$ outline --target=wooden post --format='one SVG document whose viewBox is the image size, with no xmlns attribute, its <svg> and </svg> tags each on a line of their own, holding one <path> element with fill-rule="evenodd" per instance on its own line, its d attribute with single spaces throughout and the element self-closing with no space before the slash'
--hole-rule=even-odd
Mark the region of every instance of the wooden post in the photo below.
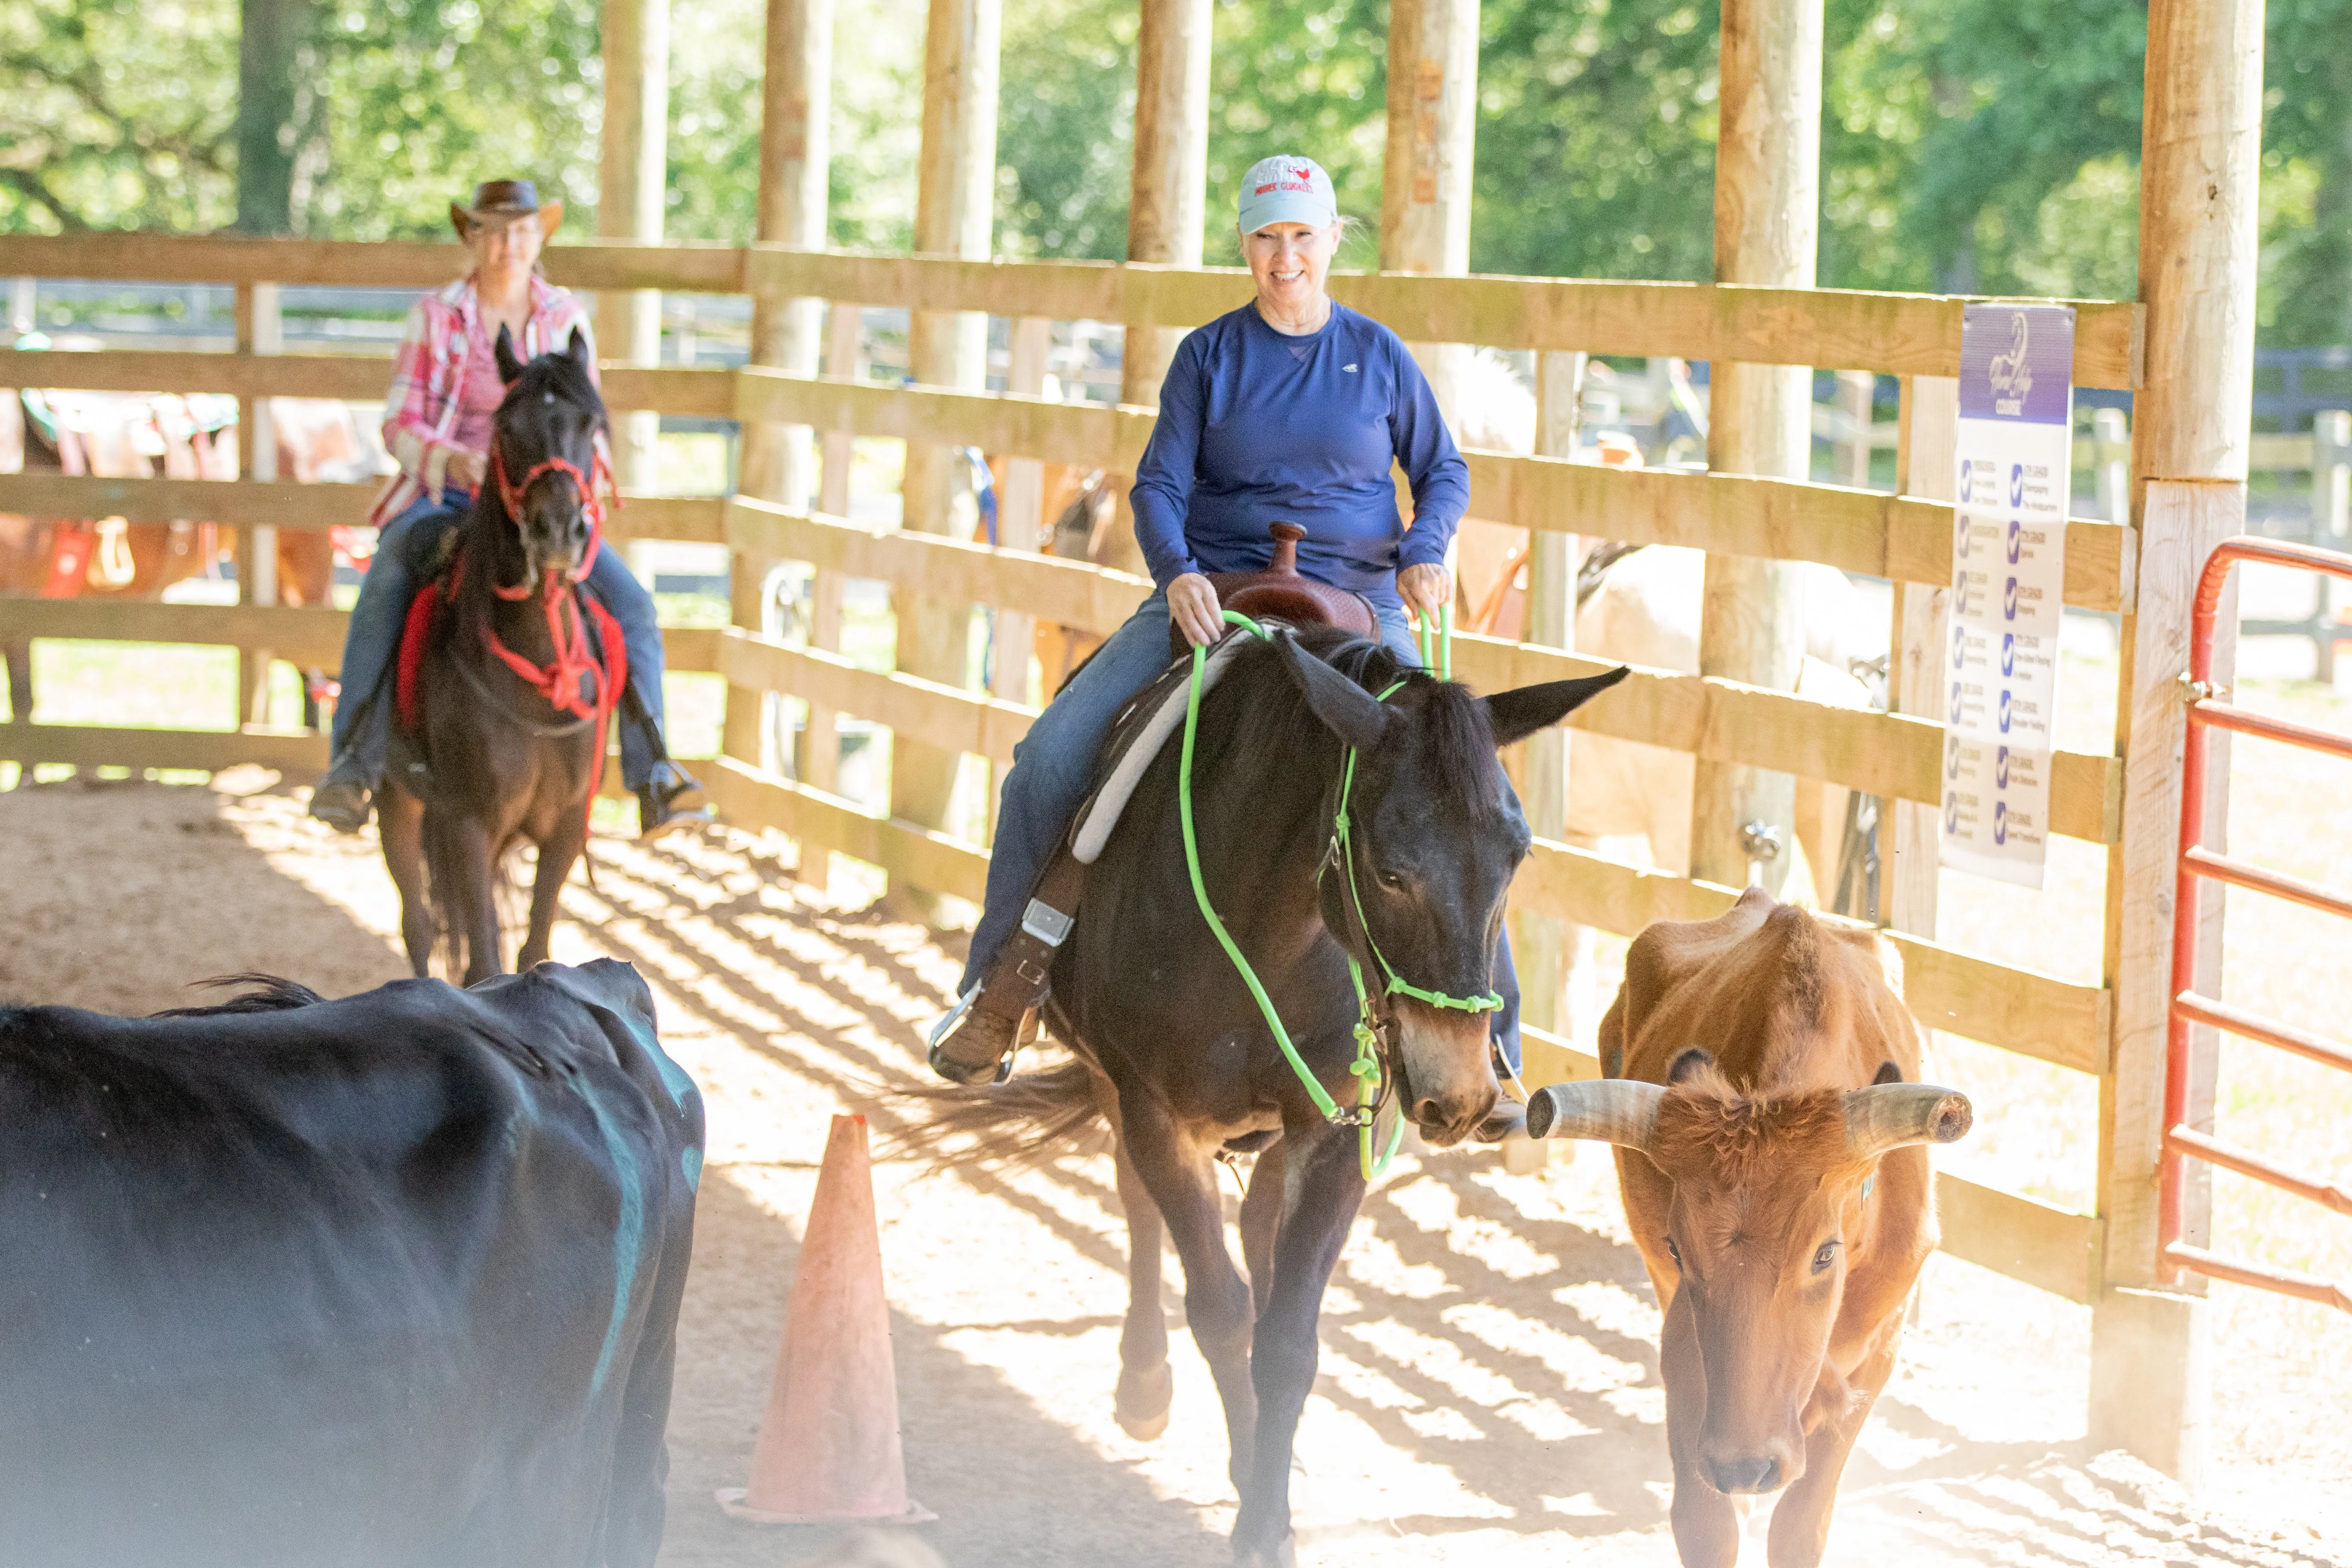
<svg viewBox="0 0 2352 1568">
<path fill-rule="evenodd" d="M 1379 264 L 1382 270 L 1459 276 L 1468 269 L 1480 6 L 1477 0 L 1394 0 L 1388 47 L 1387 117 Z M 1449 420 L 1459 417 L 1455 401 L 1465 345 L 1413 343 L 1410 345 Z"/>
<path fill-rule="evenodd" d="M 2121 1446 L 2192 1487 L 2201 1479 L 2211 1394 L 2200 1280 L 2165 1281 L 2158 1256 L 2157 1188 L 2168 1005 L 2176 985 L 2210 981 L 2170 973 L 2184 710 L 2182 691 L 2193 585 L 2214 544 L 2242 528 L 2250 446 L 2262 86 L 2263 7 L 2259 0 L 2154 0 L 2149 11 L 2143 142 L 2139 294 L 2147 311 L 2133 429 L 2133 508 L 2139 534 L 2136 602 L 2124 622 L 2116 741 L 2125 770 L 2122 842 L 2109 851 L 2105 975 L 2115 994 L 2112 1073 L 2102 1080 L 2100 1188 L 2103 1288 L 2094 1308 L 2090 1435 L 2095 1447 Z M 2189 1120 L 2210 1124 L 2216 1041 L 2199 1032 Z M 2219 972 L 2221 887 L 2207 883 L 2202 951 Z M 2209 1219 L 2203 1183 L 2192 1183 L 2187 1228 L 2194 1240 Z M 2213 824 L 2227 819 L 2226 758 L 2208 787 Z M 2217 670 L 2227 680 L 2234 602 L 2224 603 Z"/>
<path fill-rule="evenodd" d="M 2315 413 L 2313 421 L 2312 517 L 2311 542 L 2325 548 L 2343 549 L 2352 534 L 2352 412 L 2335 410 Z M 2342 595 L 2336 579 L 2322 576 L 2315 582 L 2315 679 L 2324 685 L 2333 685 L 2336 678 L 2336 646 L 2340 625 L 2336 618 Z"/>
<path fill-rule="evenodd" d="M 833 0 L 768 0 L 757 227 L 759 243 L 816 252 L 826 247 Z M 740 489 L 742 492 L 794 508 L 806 507 L 813 484 L 812 433 L 807 426 L 760 423 L 744 428 Z M 761 295 L 754 301 L 750 363 L 808 377 L 817 374 L 823 300 Z"/>
<path fill-rule="evenodd" d="M 1715 195 L 1717 281 L 1809 289 L 1816 279 L 1823 0 L 1725 0 L 1721 26 L 1721 103 Z M 1706 559 L 1700 672 L 1784 691 L 1794 689 L 1803 646 L 1800 580 L 1793 563 L 1712 554 Z M 1709 464 L 1716 471 L 1796 479 L 1808 477 L 1811 437 L 1811 373 L 1805 367 L 1717 363 L 1710 366 Z M 1788 775 L 1702 759 L 1696 764 L 1691 869 L 1695 877 L 1738 887 L 1750 880 L 1749 825 L 1778 834 L 1780 849 L 1761 866 L 1763 885 L 1777 892 L 1793 858 L 1794 780 Z"/>
<path fill-rule="evenodd" d="M 799 781 L 829 793 L 837 793 L 840 742 L 836 710 L 810 701 L 807 705 L 794 771 Z M 862 352 L 862 312 L 857 304 L 835 301 L 828 308 L 824 371 L 832 378 L 863 382 L 866 372 Z M 845 585 L 839 572 L 818 570 L 812 580 L 807 637 L 810 647 L 827 652 L 839 652 Z M 849 514 L 853 437 L 845 431 L 827 431 L 823 437 L 823 458 L 818 505 L 824 514 L 845 518 Z M 796 878 L 821 891 L 829 885 L 832 854 L 803 841 Z"/>
<path fill-rule="evenodd" d="M 1137 58 L 1137 96 L 1128 252 L 1129 261 L 1190 268 L 1203 265 L 1213 0 L 1140 0 Z M 1182 336 L 1181 331 L 1129 319 L 1122 328 L 1120 403 L 1155 408 L 1166 370 Z M 1117 519 L 1098 545 L 1097 564 L 1141 574 L 1145 570 L 1140 548 L 1134 538 L 1127 483 L 1115 483 Z"/>
<path fill-rule="evenodd" d="M 767 7 L 757 223 L 759 242 L 806 250 L 824 248 L 833 0 L 770 0 Z M 756 423 L 743 428 L 739 489 L 746 494 L 797 509 L 807 507 L 814 477 L 812 433 L 807 426 Z M 807 377 L 817 374 L 821 300 L 762 294 L 754 299 L 750 362 Z M 729 754 L 772 770 L 785 765 L 784 747 L 771 743 L 785 700 L 730 685 L 726 700 L 724 748 Z M 731 618 L 737 625 L 772 634 L 776 561 L 737 552 L 730 562 Z"/>
<path fill-rule="evenodd" d="M 1578 1005 L 1591 992 L 1590 931 L 1530 910 L 1515 910 L 1509 921 L 1521 993 L 1521 1021 L 1584 1044 L 1585 1008 Z M 1578 544 L 1576 536 L 1534 529 L 1528 561 L 1527 642 L 1557 648 L 1573 648 Z M 1580 353 L 1545 353 L 1538 358 L 1537 456 L 1571 458 L 1579 440 L 1580 395 L 1588 357 Z M 1570 734 L 1556 727 L 1538 732 L 1525 742 L 1526 814 L 1529 827 L 1539 837 L 1559 841 L 1566 831 Z M 1554 1144 L 1539 1141 L 1514 1141 L 1504 1145 L 1505 1168 L 1517 1172 L 1542 1168 Z"/>
<path fill-rule="evenodd" d="M 1882 835 L 1882 910 L 1886 926 L 1928 939 L 1936 934 L 1939 871 L 1940 812 L 1934 805 L 1896 799 L 1885 803 Z M 1898 582 L 1895 584 L 1888 678 L 1890 711 L 1941 720 L 1948 590 L 1942 586 Z M 1910 377 L 1904 379 L 1898 425 L 1898 493 L 1950 502 L 1957 495 L 1958 380 L 1948 377 Z"/>
<path fill-rule="evenodd" d="M 2094 458 L 2096 489 L 2105 521 L 2124 524 L 2130 521 L 2130 483 L 2128 420 L 2124 409 L 2100 408 L 2093 411 Z"/>
<path fill-rule="evenodd" d="M 917 252 L 974 260 L 991 254 L 995 162 L 1001 0 L 931 0 L 929 16 L 915 239 Z M 900 592 L 894 595 L 899 669 L 955 687 L 967 685 L 971 622 L 971 604 Z M 920 384 L 979 391 L 985 386 L 987 317 L 980 312 L 915 311 L 909 323 L 909 371 Z M 958 753 L 895 735 L 892 741 L 893 814 L 929 827 L 945 828 L 961 759 Z M 957 448 L 908 441 L 906 453 L 903 527 L 932 534 L 950 531 L 962 459 Z M 894 888 L 908 913 L 929 920 L 937 915 L 936 898 L 923 889 Z"/>
<path fill-rule="evenodd" d="M 283 334 L 278 286 L 272 282 L 240 285 L 236 290 L 235 330 L 237 351 L 253 355 L 276 355 L 283 353 Z M 269 606 L 278 602 L 277 529 L 273 526 L 247 524 L 237 531 L 238 595 L 240 604 Z M 239 474 L 254 479 L 277 478 L 276 448 L 265 397 L 241 398 L 238 425 Z M 265 647 L 239 649 L 239 694 L 242 722 L 266 725 L 268 721 L 272 651 Z"/>
<path fill-rule="evenodd" d="M 998 542 L 1001 547 L 1035 552 L 1040 546 L 1043 529 L 1043 462 L 1034 458 L 1011 458 L 1005 460 L 1003 484 L 998 499 Z M 1031 701 L 1031 666 L 1034 622 L 1033 616 L 1007 606 L 995 609 L 993 693 L 1003 700 L 1025 704 Z M 1051 320 L 1028 316 L 1013 321 L 1009 344 L 1008 392 L 1036 397 L 1045 391 L 1051 342 Z"/>
<path fill-rule="evenodd" d="M 604 0 L 602 19 L 604 110 L 597 232 L 600 237 L 649 243 L 662 239 L 666 190 L 669 0 Z M 635 365 L 658 364 L 660 342 L 660 291 L 644 289 L 604 293 L 598 299 L 597 331 L 602 356 Z M 615 475 L 624 489 L 647 491 L 656 489 L 655 456 L 659 416 L 634 411 L 620 417 L 614 433 Z"/>
<path fill-rule="evenodd" d="M 1836 374 L 1837 403 L 1846 425 L 1845 437 L 1837 444 L 1837 482 L 1856 489 L 1871 489 L 1873 448 L 1872 433 L 1876 375 L 1868 371 L 1841 371 Z"/>
</svg>

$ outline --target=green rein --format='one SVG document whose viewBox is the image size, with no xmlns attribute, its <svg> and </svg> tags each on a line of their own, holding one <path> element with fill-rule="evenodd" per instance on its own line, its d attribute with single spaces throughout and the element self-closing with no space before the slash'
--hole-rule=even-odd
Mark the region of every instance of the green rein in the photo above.
<svg viewBox="0 0 2352 1568">
<path fill-rule="evenodd" d="M 1180 820 L 1189 875 L 1198 908 L 1257 1005 L 1281 1052 L 1319 1112 L 1331 1125 L 1358 1128 L 1361 1173 L 1369 1182 L 1384 1173 L 1401 1143 L 1404 1119 L 1401 1107 L 1384 1150 L 1376 1152 L 1375 1125 L 1384 1084 L 1371 998 L 1355 953 L 1343 943 L 1359 1006 L 1354 1030 L 1357 1052 L 1349 1069 L 1358 1085 L 1356 1108 L 1342 1110 L 1305 1063 L 1254 970 L 1210 902 L 1202 873 L 1193 821 L 1192 779 L 1206 652 L 1205 645 L 1194 648 L 1179 775 Z M 1483 1014 L 1502 1007 L 1500 994 L 1462 999 L 1409 984 L 1380 952 L 1364 912 L 1354 868 L 1349 802 L 1358 752 L 1351 745 L 1347 750 L 1329 856 L 1344 868 L 1351 906 L 1375 962 L 1388 975 L 1384 995 L 1404 994 L 1437 1007 Z M 1273 635 L 1249 616 L 1225 609 L 1223 620 L 1270 643 Z M 1451 679 L 1452 616 L 1450 605 L 1442 616 L 1443 679 Z M 1433 665 L 1431 624 L 1418 616 L 1424 667 Z M 1402 678 L 1378 695 L 1383 701 L 1406 683 Z"/>
</svg>

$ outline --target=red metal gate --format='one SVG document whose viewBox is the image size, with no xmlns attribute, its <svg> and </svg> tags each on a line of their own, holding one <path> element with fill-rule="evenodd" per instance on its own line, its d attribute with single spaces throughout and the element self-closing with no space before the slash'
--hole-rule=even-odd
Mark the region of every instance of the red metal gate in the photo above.
<svg viewBox="0 0 2352 1568">
<path fill-rule="evenodd" d="M 2352 1049 L 2200 994 L 2194 988 L 2199 957 L 2198 883 L 2204 879 L 2293 900 L 2315 910 L 2352 919 L 2352 897 L 2212 851 L 2202 845 L 2209 768 L 2208 730 L 2217 728 L 2311 749 L 2352 762 L 2352 737 L 2242 710 L 2211 685 L 2211 656 L 2220 602 L 2231 565 L 2243 561 L 2320 573 L 2352 581 L 2352 555 L 2241 535 L 2218 546 L 2202 572 L 2194 603 L 2172 968 L 2177 993 L 2170 1007 L 2159 1215 L 2162 1276 L 2168 1283 L 2184 1269 L 2352 1310 L 2352 1298 L 2343 1287 L 2311 1275 L 2221 1256 L 2181 1241 L 2189 1159 L 2203 1160 L 2352 1216 L 2352 1192 L 2187 1126 L 2192 1026 L 2201 1024 L 2352 1072 Z"/>
</svg>

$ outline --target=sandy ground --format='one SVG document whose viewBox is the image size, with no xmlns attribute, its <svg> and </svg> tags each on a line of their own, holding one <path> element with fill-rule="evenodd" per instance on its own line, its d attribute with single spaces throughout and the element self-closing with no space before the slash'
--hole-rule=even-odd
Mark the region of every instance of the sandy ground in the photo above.
<svg viewBox="0 0 2352 1568">
<path fill-rule="evenodd" d="M 1606 1160 L 1594 1152 L 1529 1176 L 1507 1175 L 1490 1153 L 1402 1160 L 1369 1200 L 1325 1306 L 1323 1374 L 1301 1430 L 1301 1562 L 1312 1564 L 1671 1564 L 1654 1304 L 1619 1215 Z M 864 911 L 873 889 L 839 876 L 823 898 L 795 886 L 774 845 L 723 831 L 650 850 L 600 838 L 596 892 L 574 882 L 557 956 L 634 961 L 657 989 L 667 1043 L 707 1094 L 711 1144 L 681 1336 L 666 1564 L 733 1568 L 808 1563 L 835 1544 L 828 1533 L 738 1524 L 713 1506 L 712 1489 L 743 1481 L 829 1113 L 866 1105 L 885 1126 L 896 1114 L 873 1088 L 917 1081 L 919 1026 L 935 1013 L 957 960 L 921 931 Z M 1173 1425 L 1151 1446 L 1125 1438 L 1109 1416 L 1126 1237 L 1103 1157 L 1011 1176 L 877 1171 L 911 1490 L 941 1518 L 918 1531 L 950 1565 L 1221 1564 L 1231 1515 L 1221 1423 L 1202 1363 L 1179 1334 Z M 2352 1563 L 2352 1485 L 2239 1451 L 2225 1486 L 2201 1509 L 2122 1456 L 2091 1454 L 2083 1439 L 2088 1314 L 1960 1263 L 1937 1258 L 1898 1373 L 1850 1468 L 1829 1558 L 1833 1563 Z M 186 1000 L 186 982 L 236 970 L 268 969 L 341 994 L 405 973 L 391 936 L 396 910 L 371 837 L 341 841 L 301 817 L 299 797 L 249 770 L 199 786 L 51 784 L 0 795 L 0 996 L 139 1013 Z"/>
</svg>

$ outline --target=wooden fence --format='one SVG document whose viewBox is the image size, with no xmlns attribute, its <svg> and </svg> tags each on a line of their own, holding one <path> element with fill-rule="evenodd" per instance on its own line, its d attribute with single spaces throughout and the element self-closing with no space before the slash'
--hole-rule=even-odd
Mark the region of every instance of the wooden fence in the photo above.
<svg viewBox="0 0 2352 1568">
<path fill-rule="evenodd" d="M 549 275 L 572 288 L 738 293 L 1012 317 L 1015 388 L 1002 395 L 746 370 L 605 368 L 613 407 L 814 426 L 843 458 L 846 436 L 901 437 L 1040 461 L 1130 470 L 1150 431 L 1150 410 L 1050 402 L 1034 395 L 1045 323 L 1076 320 L 1194 326 L 1249 297 L 1243 273 L 1101 264 L 1007 264 L 682 246 L 563 245 L 546 253 Z M 1962 300 L 1862 292 L 1535 279 L 1334 275 L 1333 293 L 1417 342 L 1834 366 L 1903 377 L 1902 430 L 1931 440 L 1958 369 Z M 979 899 L 986 850 L 929 826 L 874 814 L 831 792 L 833 714 L 856 715 L 913 740 L 1003 763 L 1036 710 L 1016 680 L 986 693 L 856 667 L 839 655 L 837 607 L 799 647 L 744 623 L 732 627 L 669 633 L 672 668 L 723 674 L 731 708 L 781 694 L 806 701 L 813 718 L 798 779 L 764 765 L 755 722 L 730 722 L 711 789 L 725 817 L 870 863 L 919 889 Z M 1786 480 L 1595 468 L 1558 458 L 1471 452 L 1472 514 L 1536 530 L 1822 563 L 1896 582 L 1895 651 L 1923 672 L 1943 640 L 1929 595 L 1950 583 L 1953 507 L 1946 500 Z M 725 542 L 740 580 L 794 561 L 814 567 L 822 607 L 852 578 L 1107 634 L 1150 590 L 1142 579 L 1091 565 L 847 521 L 842 461 L 830 462 L 820 509 L 800 512 L 755 500 L 630 499 L 614 531 L 626 537 Z M 1853 787 L 1927 811 L 1940 801 L 1941 725 L 1913 711 L 1860 712 L 1719 679 L 1644 670 L 1576 718 L 1579 729 Z M 236 284 L 242 304 L 283 283 L 434 287 L 463 269 L 457 247 L 222 240 L 125 235 L 0 239 L 0 274 Z M 2002 965 L 1931 941 L 1932 838 L 1924 892 L 1896 902 L 1909 1002 L 1922 1023 L 2096 1077 L 2111 1073 L 2114 994 L 2109 988 Z M 313 528 L 359 520 L 367 499 L 358 487 L 4 476 L 0 511 Z M 382 359 L 271 356 L 239 353 L 111 353 L 61 358 L 0 354 L 0 384 L 361 398 L 382 394 Z M 331 665 L 344 617 L 328 611 L 0 600 L 0 627 L 44 636 L 222 643 Z M 1948 1175 L 1939 1182 L 1947 1249 L 2080 1303 L 2098 1296 L 2100 1220 Z M 1544 839 L 1514 889 L 1516 907 L 1627 935 L 1656 919 L 1706 918 L 1728 907 L 1736 889 L 1636 868 Z M 322 766 L 317 736 L 273 731 L 202 733 L 16 724 L 0 730 L 0 760 L 157 767 Z M 2051 824 L 2057 834 L 2112 847 L 2121 840 L 2124 764 L 2106 753 L 2057 753 Z M 2065 602 L 2128 614 L 2137 603 L 2133 529 L 2078 520 L 2067 529 Z M 2129 388 L 2138 363 L 2138 306 L 2085 301 L 2077 305 L 2076 384 Z M 1486 689 L 1603 668 L 1568 649 L 1469 637 L 1456 650 L 1462 678 Z M 1528 1066 L 1542 1081 L 1596 1073 L 1592 1058 L 1559 1036 L 1534 1030 Z M 1034 482 L 1008 486 L 1001 538 L 1035 539 Z"/>
</svg>

